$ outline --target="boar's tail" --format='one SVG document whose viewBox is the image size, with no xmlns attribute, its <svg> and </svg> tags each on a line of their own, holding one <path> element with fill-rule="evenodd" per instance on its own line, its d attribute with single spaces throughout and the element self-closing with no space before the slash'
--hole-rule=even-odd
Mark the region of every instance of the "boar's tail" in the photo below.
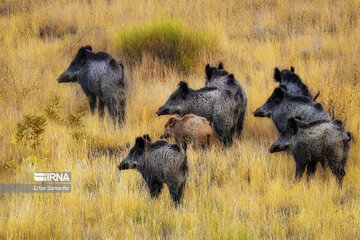
<svg viewBox="0 0 360 240">
<path fill-rule="evenodd" d="M 188 165 L 186 151 L 187 153 L 187 142 L 185 141 L 183 141 L 182 146 L 183 150 L 184 148 L 185 155 L 184 160 L 181 165 L 180 168 L 180 169 L 185 175 L 188 171 Z"/>
<path fill-rule="evenodd" d="M 243 102 L 244 102 L 244 97 L 242 92 L 240 88 L 236 93 L 234 99 L 234 100 L 238 102 L 238 101 Z"/>
<path fill-rule="evenodd" d="M 120 87 L 125 87 L 126 82 L 125 84 L 126 80 L 127 82 L 124 69 L 124 66 L 121 60 L 118 63 L 118 65 L 121 69 L 121 76 L 118 83 Z"/>
<path fill-rule="evenodd" d="M 145 139 L 149 142 L 151 142 L 151 139 L 149 135 L 148 134 L 144 134 L 143 137 Z"/>
<path fill-rule="evenodd" d="M 182 145 L 182 149 L 183 147 L 185 154 L 187 151 L 187 142 L 185 141 L 183 141 Z"/>
<path fill-rule="evenodd" d="M 180 169 L 183 173 L 185 175 L 188 170 L 187 157 L 185 157 L 183 162 L 182 163 L 180 167 Z"/>
<path fill-rule="evenodd" d="M 352 138 L 351 134 L 352 133 L 348 132 L 346 133 L 347 137 L 345 140 L 346 142 L 350 142 Z"/>
<path fill-rule="evenodd" d="M 320 94 L 320 90 L 318 90 L 318 92 L 314 98 L 313 99 L 314 103 L 315 102 L 317 98 L 318 98 Z"/>
</svg>

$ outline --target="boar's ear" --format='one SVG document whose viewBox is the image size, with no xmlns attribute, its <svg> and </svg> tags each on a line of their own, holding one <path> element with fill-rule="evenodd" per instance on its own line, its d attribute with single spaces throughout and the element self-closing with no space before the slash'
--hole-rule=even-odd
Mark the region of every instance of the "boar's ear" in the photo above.
<svg viewBox="0 0 360 240">
<path fill-rule="evenodd" d="M 295 118 L 290 118 L 288 121 L 286 128 L 286 131 L 289 131 L 291 135 L 295 135 L 296 134 L 298 129 L 297 125 L 296 120 Z"/>
<path fill-rule="evenodd" d="M 90 51 L 92 51 L 92 47 L 89 45 L 88 45 L 83 48 Z"/>
<path fill-rule="evenodd" d="M 221 61 L 218 66 L 218 69 L 224 69 L 223 64 Z"/>
<path fill-rule="evenodd" d="M 170 148 L 176 151 L 180 152 L 181 150 L 178 144 L 171 144 Z"/>
<path fill-rule="evenodd" d="M 122 73 L 122 77 L 124 78 L 125 74 L 124 70 L 124 66 L 121 60 L 118 62 L 118 63 L 121 69 Z"/>
<path fill-rule="evenodd" d="M 174 126 L 176 122 L 176 118 L 175 117 L 171 117 L 168 122 L 168 126 L 171 127 L 173 127 Z"/>
<path fill-rule="evenodd" d="M 138 137 L 137 139 L 136 137 L 135 147 L 136 151 L 140 153 L 140 154 L 143 153 L 143 152 L 145 148 L 145 142 L 144 138 L 140 137 Z"/>
<path fill-rule="evenodd" d="M 188 86 L 186 82 L 181 81 L 179 84 L 179 90 L 180 94 L 184 99 L 188 93 Z"/>
<path fill-rule="evenodd" d="M 320 103 L 317 103 L 314 105 L 315 109 L 316 109 L 320 111 L 325 111 L 323 107 Z"/>
<path fill-rule="evenodd" d="M 143 137 L 143 138 L 149 142 L 151 142 L 151 139 L 149 135 L 148 134 L 144 134 Z"/>
<path fill-rule="evenodd" d="M 114 58 L 112 58 L 109 63 L 111 67 L 116 68 L 118 67 L 118 64 Z"/>
<path fill-rule="evenodd" d="M 291 66 L 290 70 L 292 71 L 290 72 L 295 72 L 295 70 L 293 66 Z"/>
<path fill-rule="evenodd" d="M 118 63 L 122 70 L 123 72 L 124 70 L 124 66 L 121 60 L 120 59 Z"/>
<path fill-rule="evenodd" d="M 281 75 L 280 71 L 276 66 L 274 69 L 274 78 L 275 82 L 280 82 L 281 84 Z"/>
<path fill-rule="evenodd" d="M 81 47 L 78 52 L 75 58 L 75 60 L 80 62 L 83 63 L 86 61 L 87 57 L 87 49 L 85 47 Z"/>
<path fill-rule="evenodd" d="M 334 123 L 340 127 L 342 127 L 343 126 L 343 122 L 340 120 L 335 120 Z"/>
<path fill-rule="evenodd" d="M 205 68 L 205 71 L 207 80 L 210 80 L 211 79 L 212 71 L 212 70 L 209 64 L 207 64 Z"/>
<path fill-rule="evenodd" d="M 227 83 L 227 85 L 234 85 L 235 81 L 235 78 L 233 74 L 229 74 L 227 78 L 228 78 Z"/>
</svg>

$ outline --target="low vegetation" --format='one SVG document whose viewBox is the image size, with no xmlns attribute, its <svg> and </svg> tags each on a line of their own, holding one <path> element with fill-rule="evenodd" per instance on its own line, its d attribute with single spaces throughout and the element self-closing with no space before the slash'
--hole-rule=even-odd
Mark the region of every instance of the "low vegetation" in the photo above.
<svg viewBox="0 0 360 240">
<path fill-rule="evenodd" d="M 0 183 L 27 182 L 32 172 L 72 172 L 72 194 L 0 194 L 0 239 L 334 239 L 358 239 L 360 235 L 360 109 L 360 0 L 338 1 L 327 0 L 313 1 L 274 0 L 232 1 L 209 0 L 205 1 L 152 1 L 148 0 L 118 1 L 32 0 L 26 1 L 0 0 Z M 140 174 L 131 170 L 120 172 L 116 167 L 126 156 L 136 137 L 148 133 L 154 141 L 161 136 L 168 116 L 157 117 L 155 112 L 168 98 L 180 81 L 186 81 L 191 88 L 197 89 L 205 85 L 205 63 L 215 65 L 220 61 L 243 85 L 249 100 L 242 137 L 229 148 L 224 149 L 217 142 L 206 151 L 188 149 L 189 172 L 182 205 L 176 210 L 166 187 L 158 199 L 151 199 Z M 353 137 L 342 190 L 329 170 L 319 166 L 309 184 L 304 176 L 297 184 L 293 183 L 295 163 L 291 155 L 284 153 L 269 154 L 268 149 L 279 136 L 270 119 L 256 119 L 251 113 L 264 103 L 277 85 L 273 79 L 275 65 L 281 69 L 293 67 L 314 94 L 321 90 L 318 100 L 330 114 L 334 108 L 335 118 L 342 120 Z M 90 44 L 95 51 L 107 51 L 118 60 L 124 60 L 125 70 L 132 82 L 124 127 L 115 129 L 108 113 L 102 122 L 97 113 L 91 115 L 87 98 L 78 84 L 58 84 L 56 80 L 70 63 L 80 47 Z M 52 27 L 59 23 L 60 18 L 59 34 L 44 39 L 39 34 L 39 29 L 51 21 Z M 27 138 L 37 132 L 35 150 Z M 161 36 L 167 39 L 161 46 L 157 44 Z M 76 26 L 76 32 L 68 33 L 67 28 Z M 17 133 L 22 140 L 22 144 L 16 140 Z M 25 116 L 32 116 L 27 125 Z M 146 48 L 152 44 L 160 49 Z M 29 128 L 35 122 L 38 127 Z"/>
<path fill-rule="evenodd" d="M 189 72 L 192 68 L 196 66 L 201 55 L 210 55 L 219 52 L 219 39 L 213 34 L 214 33 L 196 30 L 190 30 L 181 20 L 163 20 L 135 27 L 129 27 L 119 33 L 116 42 L 117 49 L 128 59 L 130 63 L 140 62 L 144 56 L 149 56 L 153 58 L 157 58 L 170 67 L 174 67 L 179 70 L 185 72 Z"/>
</svg>

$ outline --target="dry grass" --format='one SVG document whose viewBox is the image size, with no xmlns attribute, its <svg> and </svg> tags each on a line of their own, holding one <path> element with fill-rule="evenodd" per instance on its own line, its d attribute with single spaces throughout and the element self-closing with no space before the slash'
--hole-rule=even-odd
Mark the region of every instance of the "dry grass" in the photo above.
<svg viewBox="0 0 360 240">
<path fill-rule="evenodd" d="M 360 163 L 359 138 L 360 72 L 360 2 L 355 0 L 343 1 L 292 1 L 288 0 L 224 1 L 213 0 L 201 1 L 114 1 L 73 1 L 65 0 L 47 1 L 1 0 L 0 7 L 0 183 L 21 182 L 27 173 L 38 171 L 72 171 L 72 194 L 0 194 L 0 238 L 35 239 L 79 239 L 159 238 L 221 239 L 246 238 L 289 239 L 354 239 L 360 237 Z M 191 172 L 185 192 L 184 203 L 180 209 L 174 209 L 167 188 L 157 201 L 150 198 L 139 174 L 134 171 L 118 172 L 116 166 L 127 152 L 121 152 L 115 157 L 92 155 L 92 149 L 122 146 L 129 142 L 133 143 L 136 136 L 147 132 L 154 138 L 159 137 L 167 117 L 156 117 L 155 111 L 175 88 L 178 81 L 185 80 L 195 89 L 204 85 L 203 63 L 199 63 L 191 74 L 184 76 L 145 55 L 140 64 L 126 70 L 132 81 L 125 128 L 114 130 L 108 115 L 104 122 L 91 115 L 89 108 L 83 115 L 81 109 L 87 100 L 77 84 L 59 85 L 55 80 L 68 65 L 81 45 L 91 44 L 96 51 L 104 50 L 119 58 L 114 41 L 119 31 L 128 27 L 168 18 L 181 19 L 188 27 L 217 33 L 223 55 L 217 59 L 202 59 L 214 64 L 222 60 L 226 68 L 241 80 L 247 93 L 249 101 L 243 136 L 229 150 L 217 145 L 205 152 L 190 150 L 188 154 Z M 275 86 L 272 79 L 273 67 L 288 68 L 292 65 L 313 92 L 322 91 L 319 100 L 329 110 L 334 107 L 336 117 L 344 121 L 354 137 L 342 191 L 329 171 L 319 168 L 309 185 L 303 178 L 298 184 L 293 184 L 294 162 L 291 156 L 284 153 L 270 155 L 267 150 L 278 134 L 269 119 L 255 119 L 250 112 L 265 101 Z M 35 148 L 15 142 L 16 126 L 27 115 L 45 116 L 50 104 L 59 118 L 47 118 L 46 131 L 41 135 L 40 146 Z M 49 28 L 47 37 L 40 37 L 39 28 Z M 63 122 L 74 121 L 72 126 Z M 59 102 L 54 105 L 56 95 Z"/>
</svg>

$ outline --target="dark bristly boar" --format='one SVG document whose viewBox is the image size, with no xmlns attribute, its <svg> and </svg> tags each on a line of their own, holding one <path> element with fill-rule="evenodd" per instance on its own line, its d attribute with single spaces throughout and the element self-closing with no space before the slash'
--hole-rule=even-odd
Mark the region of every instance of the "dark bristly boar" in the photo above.
<svg viewBox="0 0 360 240">
<path fill-rule="evenodd" d="M 275 82 L 279 82 L 279 87 L 283 88 L 285 90 L 289 93 L 293 95 L 303 96 L 308 97 L 314 101 L 314 103 L 320 93 L 320 91 L 319 90 L 317 94 L 314 98 L 307 86 L 303 83 L 301 79 L 295 72 L 295 70 L 293 66 L 289 71 L 288 69 L 284 69 L 280 71 L 276 66 L 274 69 L 274 78 Z"/>
<path fill-rule="evenodd" d="M 268 99 L 265 104 L 260 107 L 253 113 L 255 117 L 266 117 L 271 118 L 275 125 L 277 129 L 280 133 L 284 131 L 288 120 L 293 117 L 297 117 L 306 122 L 310 122 L 316 120 L 322 119 L 326 119 L 331 120 L 329 114 L 325 111 L 320 103 L 314 103 L 310 98 L 302 96 L 295 96 L 290 94 L 282 88 L 277 87 L 272 94 Z"/>
<path fill-rule="evenodd" d="M 221 61 L 217 67 L 212 67 L 208 64 L 206 65 L 205 70 L 206 76 L 205 87 L 217 87 L 221 89 L 227 89 L 231 91 L 234 96 L 236 96 L 237 101 L 239 102 L 237 111 L 238 113 L 236 128 L 236 132 L 239 137 L 242 131 L 246 111 L 247 103 L 247 97 L 243 87 L 239 81 L 234 77 L 234 75 L 225 70 Z"/>
<path fill-rule="evenodd" d="M 198 90 L 194 90 L 188 87 L 187 83 L 181 81 L 178 85 L 177 89 L 174 91 L 164 105 L 157 110 L 157 115 L 171 115 L 178 114 L 183 117 L 187 114 L 194 114 L 205 118 L 214 125 L 215 130 L 223 144 L 227 146 L 231 145 L 236 126 L 238 113 L 237 114 L 238 104 L 236 100 L 236 96 L 233 96 L 230 90 L 224 90 L 214 87 L 206 87 Z"/>
<path fill-rule="evenodd" d="M 134 169 L 138 170 L 147 184 L 151 197 L 157 197 L 161 193 L 164 183 L 168 186 L 170 194 L 175 204 L 178 205 L 182 199 L 186 181 L 188 174 L 188 166 L 186 154 L 187 146 L 185 141 L 181 149 L 178 144 L 171 144 L 164 140 L 160 140 L 152 144 L 150 137 L 147 135 L 143 135 L 145 136 L 136 138 L 135 144 L 130 151 L 128 155 L 118 166 L 118 170 Z"/>
<path fill-rule="evenodd" d="M 171 116 L 165 126 L 163 133 L 160 138 L 163 139 L 174 138 L 178 144 L 184 141 L 193 143 L 195 148 L 200 147 L 204 147 L 209 145 L 210 139 L 214 134 L 214 133 L 209 121 L 206 118 L 197 116 L 193 114 L 188 114 L 183 117 Z"/>
<path fill-rule="evenodd" d="M 103 52 L 93 53 L 91 46 L 86 46 L 80 48 L 74 59 L 66 70 L 60 76 L 57 80 L 59 83 L 70 82 L 78 82 L 81 86 L 84 92 L 89 99 L 91 112 L 94 113 L 97 101 L 98 101 L 99 116 L 103 117 L 104 113 L 104 106 L 106 105 L 115 124 L 118 120 L 119 125 L 123 123 L 125 115 L 126 96 L 128 87 L 128 80 L 125 74 L 123 64 L 119 63 L 107 53 Z"/>
<path fill-rule="evenodd" d="M 298 119 L 290 118 L 288 122 L 285 130 L 270 148 L 269 151 L 272 153 L 291 149 L 296 163 L 296 167 L 295 180 L 298 180 L 307 168 L 307 181 L 314 173 L 318 162 L 322 163 L 329 166 L 332 172 L 336 177 L 341 187 L 345 173 L 345 168 L 351 143 L 351 135 L 340 120 L 330 121 L 332 120 L 319 120 L 308 123 L 303 122 Z"/>
</svg>

